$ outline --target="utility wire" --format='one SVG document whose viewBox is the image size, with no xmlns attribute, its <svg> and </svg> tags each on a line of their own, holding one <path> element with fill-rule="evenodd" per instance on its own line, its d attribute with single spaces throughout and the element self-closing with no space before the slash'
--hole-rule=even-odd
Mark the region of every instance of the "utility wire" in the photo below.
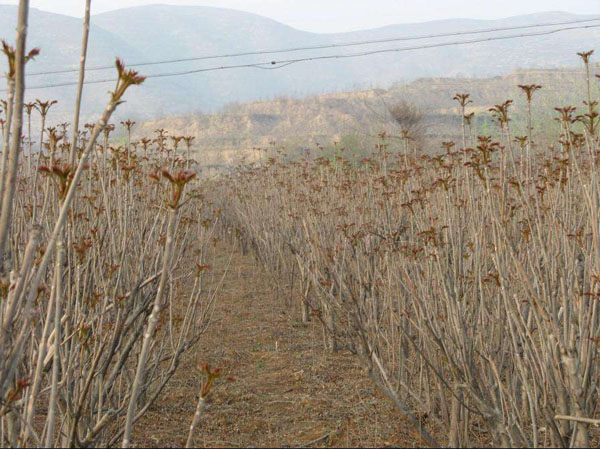
<svg viewBox="0 0 600 449">
<path fill-rule="evenodd" d="M 511 39 L 539 36 L 544 36 L 570 30 L 598 28 L 600 24 L 562 28 L 552 30 L 533 33 L 525 33 L 516 35 L 500 36 L 460 41 L 422 45 L 418 46 L 373 50 L 357 53 L 326 55 L 283 60 L 277 60 L 248 64 L 241 64 L 213 67 L 183 71 L 152 74 L 145 77 L 147 78 L 159 78 L 226 70 L 242 68 L 254 68 L 276 70 L 294 64 L 302 62 L 353 58 L 386 53 L 394 53 L 452 46 L 459 45 L 465 45 Z M 76 82 L 65 82 L 52 84 L 28 87 L 27 90 L 70 86 L 79 84 Z M 104 79 L 87 81 L 83 84 L 96 84 L 112 82 L 117 82 L 116 78 Z M 0 92 L 4 92 L 7 90 L 3 88 Z"/>
<path fill-rule="evenodd" d="M 248 56 L 272 54 L 324 49 L 349 47 L 373 44 L 418 40 L 476 34 L 482 34 L 503 31 L 510 31 L 522 29 L 537 28 L 553 26 L 559 26 L 592 22 L 600 20 L 600 17 L 587 19 L 549 23 L 492 28 L 469 31 L 464 31 L 425 35 L 398 37 L 374 40 L 370 40 L 341 43 L 337 43 L 300 47 L 294 47 L 285 49 L 265 50 L 223 54 L 212 55 L 156 61 L 150 61 L 133 64 L 128 64 L 129 67 L 137 67 L 196 61 L 229 58 Z M 56 74 L 74 73 L 79 71 L 78 67 L 77 69 L 62 69 L 27 73 L 26 76 L 34 76 Z M 101 66 L 91 67 L 85 69 L 86 72 L 110 69 L 114 68 L 114 64 Z"/>
</svg>

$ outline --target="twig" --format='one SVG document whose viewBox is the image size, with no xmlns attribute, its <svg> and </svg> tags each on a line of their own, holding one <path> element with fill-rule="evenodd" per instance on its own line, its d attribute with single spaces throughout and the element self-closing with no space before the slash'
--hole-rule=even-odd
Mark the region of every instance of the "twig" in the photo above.
<svg viewBox="0 0 600 449">
<path fill-rule="evenodd" d="M 596 426 L 600 426 L 600 419 L 596 419 L 581 417 L 577 417 L 565 415 L 555 415 L 553 420 L 560 420 L 571 421 L 590 424 Z"/>
<path fill-rule="evenodd" d="M 327 439 L 336 432 L 333 430 L 316 439 L 304 444 L 302 444 L 296 447 L 308 447 L 321 442 Z"/>
</svg>

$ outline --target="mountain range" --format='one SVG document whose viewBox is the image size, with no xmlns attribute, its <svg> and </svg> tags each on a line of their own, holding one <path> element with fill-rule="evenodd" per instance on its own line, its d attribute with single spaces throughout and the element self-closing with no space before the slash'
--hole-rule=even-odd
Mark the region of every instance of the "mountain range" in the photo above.
<svg viewBox="0 0 600 449">
<path fill-rule="evenodd" d="M 119 110 L 119 116 L 138 120 L 203 111 L 210 112 L 235 103 L 284 97 L 295 97 L 362 88 L 381 87 L 425 77 L 486 77 L 503 75 L 521 67 L 534 68 L 572 67 L 580 64 L 575 52 L 596 48 L 600 42 L 600 28 L 589 28 L 539 36 L 380 54 L 363 57 L 302 62 L 275 70 L 242 68 L 159 78 L 149 78 L 142 86 L 133 88 L 126 95 L 127 102 Z M 298 30 L 268 18 L 245 12 L 213 7 L 152 5 L 117 10 L 92 16 L 87 68 L 111 65 L 117 55 L 128 64 L 216 55 L 398 38 L 580 20 L 592 17 L 558 12 L 551 12 L 493 20 L 454 19 L 414 24 L 403 24 L 347 33 L 318 34 Z M 27 66 L 30 73 L 77 68 L 81 43 L 82 19 L 31 9 L 28 47 L 41 47 L 41 55 Z M 292 59 L 313 56 L 344 55 L 377 49 L 391 49 L 543 31 L 545 27 L 471 35 L 463 35 L 337 48 L 190 61 L 159 65 L 138 66 L 138 70 L 145 75 L 193 70 L 231 65 L 262 63 L 278 59 Z M 28 90 L 27 99 L 59 99 L 59 104 L 51 113 L 57 120 L 69 118 L 73 107 L 76 86 Z M 84 120 L 90 120 L 98 116 L 103 108 L 111 83 L 89 84 L 84 91 Z M 0 5 L 0 38 L 13 42 L 17 11 L 15 6 Z M 78 73 L 63 73 L 28 76 L 28 87 L 76 81 Z M 115 70 L 90 70 L 85 76 L 88 81 L 114 78 Z M 4 70 L 6 61 L 2 61 L 0 68 Z"/>
</svg>

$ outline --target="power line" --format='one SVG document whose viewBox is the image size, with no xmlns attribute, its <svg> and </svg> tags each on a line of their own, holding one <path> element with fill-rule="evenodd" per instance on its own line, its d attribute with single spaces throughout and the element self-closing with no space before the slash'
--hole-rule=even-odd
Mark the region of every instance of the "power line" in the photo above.
<svg viewBox="0 0 600 449">
<path fill-rule="evenodd" d="M 357 53 L 316 56 L 284 60 L 278 60 L 248 64 L 242 64 L 213 67 L 175 72 L 171 72 L 148 75 L 146 78 L 159 78 L 226 70 L 244 68 L 255 68 L 272 70 L 279 69 L 294 64 L 302 62 L 328 60 L 353 58 L 386 53 L 394 53 L 443 47 L 461 45 L 465 45 L 511 39 L 539 36 L 544 36 L 570 30 L 598 28 L 600 24 L 583 26 L 562 28 L 552 30 L 533 33 L 525 33 L 516 35 L 502 36 L 450 42 L 398 48 L 373 50 Z M 79 82 L 66 82 L 39 86 L 35 86 L 27 88 L 29 90 L 46 88 L 63 87 L 77 85 Z M 113 78 L 87 81 L 83 84 L 96 84 L 112 82 L 116 82 L 118 79 Z M 0 92 L 4 92 L 7 90 L 3 88 Z"/>
<path fill-rule="evenodd" d="M 301 47 L 295 47 L 284 49 L 264 50 L 202 56 L 185 58 L 181 58 L 166 60 L 141 62 L 127 65 L 130 67 L 137 67 L 196 61 L 229 58 L 282 53 L 335 48 L 340 48 L 374 44 L 418 40 L 476 34 L 483 34 L 504 31 L 510 31 L 523 29 L 549 27 L 593 22 L 600 20 L 600 17 L 587 19 L 549 23 L 482 29 L 471 31 L 464 31 L 434 34 L 391 38 L 340 43 L 327 44 Z M 27 73 L 26 76 L 33 76 L 72 73 L 79 72 L 79 68 L 74 69 L 64 69 Z M 114 68 L 114 64 L 108 65 L 86 68 L 86 72 L 110 69 Z"/>
</svg>

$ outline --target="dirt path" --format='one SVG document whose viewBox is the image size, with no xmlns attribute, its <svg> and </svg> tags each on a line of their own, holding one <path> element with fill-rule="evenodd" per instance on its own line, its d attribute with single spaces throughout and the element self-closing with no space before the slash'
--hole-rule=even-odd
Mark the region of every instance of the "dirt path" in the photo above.
<svg viewBox="0 0 600 449">
<path fill-rule="evenodd" d="M 299 322 L 297 313 L 290 313 L 271 286 L 269 278 L 251 256 L 235 252 L 209 328 L 196 350 L 184 360 L 179 372 L 159 401 L 136 427 L 136 444 L 154 446 L 179 446 L 184 444 L 195 408 L 199 382 L 196 365 L 203 361 L 222 368 L 225 375 L 235 378 L 233 382 L 222 381 L 216 384 L 195 435 L 195 446 L 303 446 L 310 443 L 314 446 L 407 446 L 419 445 L 413 432 L 372 385 L 350 354 L 345 352 L 333 354 L 323 350 L 323 336 L 319 323 L 313 323 L 307 326 Z M 217 270 L 222 270 L 229 255 L 224 249 Z"/>
</svg>

